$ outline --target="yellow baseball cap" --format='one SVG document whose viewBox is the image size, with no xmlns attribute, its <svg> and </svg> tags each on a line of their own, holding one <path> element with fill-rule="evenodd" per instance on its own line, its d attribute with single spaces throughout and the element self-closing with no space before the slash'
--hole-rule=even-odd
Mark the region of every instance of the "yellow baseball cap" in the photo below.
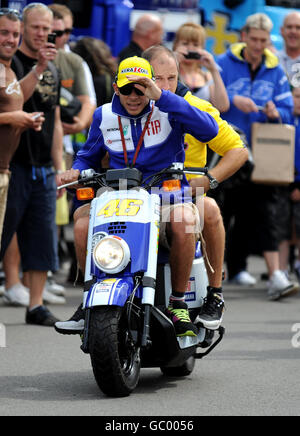
<svg viewBox="0 0 300 436">
<path fill-rule="evenodd" d="M 153 70 L 149 62 L 145 59 L 135 56 L 133 57 L 127 58 L 122 61 L 119 66 L 116 81 L 118 87 L 120 88 L 132 82 L 129 81 L 126 76 L 133 75 L 144 77 L 153 78 Z"/>
</svg>

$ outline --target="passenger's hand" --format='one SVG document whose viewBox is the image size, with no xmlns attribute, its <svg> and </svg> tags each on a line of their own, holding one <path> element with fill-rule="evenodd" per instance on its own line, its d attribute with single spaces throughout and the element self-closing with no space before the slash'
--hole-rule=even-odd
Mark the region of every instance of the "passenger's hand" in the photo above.
<svg viewBox="0 0 300 436">
<path fill-rule="evenodd" d="M 75 134 L 80 132 L 85 129 L 83 128 L 85 127 L 83 122 L 77 117 L 75 116 L 73 117 L 74 123 L 71 124 L 67 123 L 62 123 L 64 134 L 64 135 L 71 134 Z"/>
<path fill-rule="evenodd" d="M 67 184 L 77 181 L 79 176 L 80 176 L 80 172 L 79 170 L 71 169 L 57 175 L 57 186 L 61 186 Z M 80 185 L 75 185 L 69 188 L 75 189 Z"/>
<path fill-rule="evenodd" d="M 258 113 L 259 111 L 255 103 L 252 99 L 247 97 L 241 96 L 235 95 L 237 96 L 234 96 L 233 102 L 236 107 L 243 112 L 247 114 L 253 112 Z"/>
<path fill-rule="evenodd" d="M 280 117 L 280 115 L 273 101 L 268 101 L 270 102 L 267 102 L 263 111 L 269 119 L 279 119 Z"/>
<path fill-rule="evenodd" d="M 190 186 L 192 189 L 192 195 L 195 197 L 203 195 L 205 193 L 207 193 L 210 188 L 209 181 L 209 179 L 205 176 L 200 176 L 202 177 L 197 177 L 190 180 L 189 182 Z"/>
<path fill-rule="evenodd" d="M 147 77 L 143 77 L 139 76 L 129 75 L 130 76 L 126 76 L 129 81 L 135 82 L 135 84 L 136 88 L 141 90 L 144 94 L 147 97 L 151 100 L 155 100 L 156 102 L 160 98 L 162 93 L 161 89 L 157 86 L 153 80 Z"/>
</svg>

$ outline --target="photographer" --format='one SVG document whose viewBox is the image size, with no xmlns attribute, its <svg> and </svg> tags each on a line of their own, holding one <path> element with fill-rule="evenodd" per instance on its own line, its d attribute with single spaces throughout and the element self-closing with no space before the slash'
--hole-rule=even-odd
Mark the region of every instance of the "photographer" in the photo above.
<svg viewBox="0 0 300 436">
<path fill-rule="evenodd" d="M 229 101 L 223 81 L 219 72 L 219 68 L 215 62 L 213 56 L 204 49 L 206 37 L 205 29 L 200 25 L 193 23 L 186 23 L 177 30 L 173 46 L 173 50 L 177 53 L 179 64 L 180 79 L 188 86 L 191 92 L 197 97 L 210 102 L 221 112 L 226 112 L 229 108 Z"/>
</svg>

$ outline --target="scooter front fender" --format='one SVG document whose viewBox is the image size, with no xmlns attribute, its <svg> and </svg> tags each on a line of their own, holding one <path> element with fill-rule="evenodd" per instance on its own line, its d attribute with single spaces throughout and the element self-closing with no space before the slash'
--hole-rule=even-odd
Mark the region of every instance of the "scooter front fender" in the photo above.
<svg viewBox="0 0 300 436">
<path fill-rule="evenodd" d="M 84 295 L 83 308 L 88 309 L 97 306 L 106 306 L 111 305 L 123 307 L 128 298 L 133 291 L 134 287 L 133 279 L 129 277 L 130 278 L 112 278 L 106 279 L 99 281 L 92 285 L 89 291 L 85 292 Z"/>
</svg>

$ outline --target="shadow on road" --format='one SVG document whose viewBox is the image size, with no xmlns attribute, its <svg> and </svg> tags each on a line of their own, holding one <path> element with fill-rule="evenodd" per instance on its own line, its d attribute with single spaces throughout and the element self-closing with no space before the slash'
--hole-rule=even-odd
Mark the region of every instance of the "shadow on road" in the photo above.
<svg viewBox="0 0 300 436">
<path fill-rule="evenodd" d="M 64 372 L 39 374 L 35 376 L 0 376 L 0 384 L 1 388 L 0 395 L 0 403 L 6 399 L 36 401 L 40 402 L 59 401 L 70 401 L 101 400 L 108 399 L 99 389 L 94 379 L 92 371 L 72 372 Z M 163 376 L 160 371 L 154 369 L 147 373 L 142 370 L 141 375 L 140 382 L 133 395 L 140 394 L 152 394 L 162 389 L 177 388 L 178 380 Z"/>
</svg>

